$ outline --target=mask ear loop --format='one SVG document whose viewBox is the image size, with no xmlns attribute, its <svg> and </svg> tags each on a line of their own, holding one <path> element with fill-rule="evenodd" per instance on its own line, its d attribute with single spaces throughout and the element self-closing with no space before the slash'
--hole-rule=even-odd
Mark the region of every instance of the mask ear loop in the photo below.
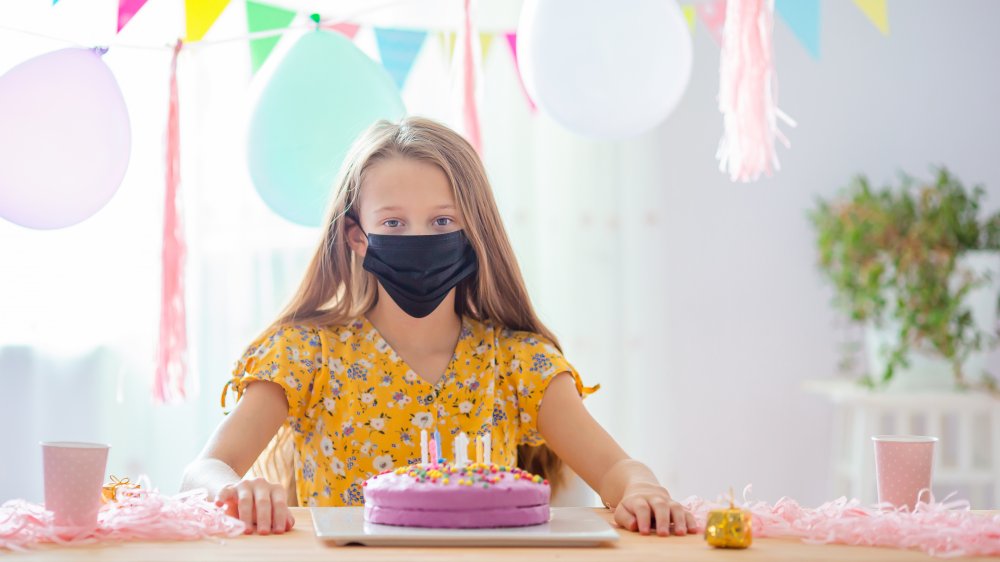
<svg viewBox="0 0 1000 562">
<path fill-rule="evenodd" d="M 363 227 L 362 227 L 359 219 L 354 215 L 352 211 L 348 210 L 344 215 L 344 216 L 352 221 L 365 236 L 366 242 L 369 237 L 368 233 L 364 231 Z"/>
</svg>

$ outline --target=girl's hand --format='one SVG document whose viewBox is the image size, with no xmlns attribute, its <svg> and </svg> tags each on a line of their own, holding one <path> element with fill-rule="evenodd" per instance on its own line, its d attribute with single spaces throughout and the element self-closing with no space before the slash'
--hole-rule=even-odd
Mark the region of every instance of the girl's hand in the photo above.
<svg viewBox="0 0 1000 562">
<path fill-rule="evenodd" d="M 285 489 L 280 485 L 269 482 L 263 478 L 253 478 L 225 486 L 218 493 L 215 501 L 217 505 L 225 506 L 228 515 L 241 519 L 246 525 L 246 534 L 252 534 L 255 530 L 263 536 L 272 533 L 281 534 L 291 529 L 294 525 L 295 521 L 288 508 Z"/>
<path fill-rule="evenodd" d="M 693 515 L 680 504 L 673 500 L 665 488 L 654 484 L 638 483 L 627 487 L 621 500 L 615 509 L 614 520 L 621 528 L 647 535 L 653 528 L 659 536 L 668 536 L 672 527 L 674 535 L 681 535 L 697 532 L 697 524 Z"/>
</svg>

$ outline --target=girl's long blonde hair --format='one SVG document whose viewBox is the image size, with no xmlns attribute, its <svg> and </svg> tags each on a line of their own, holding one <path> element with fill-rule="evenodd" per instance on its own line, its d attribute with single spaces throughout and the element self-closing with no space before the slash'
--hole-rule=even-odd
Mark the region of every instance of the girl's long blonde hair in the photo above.
<svg viewBox="0 0 1000 562">
<path fill-rule="evenodd" d="M 558 347 L 558 341 L 539 319 L 533 308 L 512 248 L 500 217 L 484 167 L 474 148 L 462 137 L 448 127 L 426 118 L 408 117 L 396 123 L 380 120 L 363 133 L 349 151 L 339 173 L 334 196 L 326 215 L 324 232 L 296 293 L 269 329 L 294 323 L 306 323 L 319 326 L 341 325 L 366 312 L 375 304 L 378 295 L 376 278 L 362 268 L 362 258 L 353 252 L 347 242 L 348 219 L 356 218 L 359 193 L 366 171 L 378 162 L 396 157 L 412 158 L 438 166 L 447 176 L 463 219 L 465 233 L 476 253 L 479 265 L 477 274 L 459 283 L 456 289 L 456 313 L 512 329 L 534 332 L 546 337 Z M 292 461 L 294 450 L 286 424 L 279 431 L 251 469 L 258 475 L 284 484 L 294 498 Z M 519 445 L 517 450 L 519 467 L 549 479 L 555 490 L 560 484 L 561 460 L 545 446 L 534 447 Z"/>
</svg>

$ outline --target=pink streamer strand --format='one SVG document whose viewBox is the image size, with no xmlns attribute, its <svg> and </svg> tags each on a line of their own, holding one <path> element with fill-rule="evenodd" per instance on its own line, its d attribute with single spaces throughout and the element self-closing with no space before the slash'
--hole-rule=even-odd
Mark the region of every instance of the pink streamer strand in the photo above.
<svg viewBox="0 0 1000 562">
<path fill-rule="evenodd" d="M 482 143 L 478 111 L 475 96 L 476 80 L 474 52 L 472 43 L 473 35 L 471 11 L 470 4 L 472 0 L 464 0 L 464 13 L 463 68 L 463 120 L 467 138 L 478 153 L 482 155 Z"/>
<path fill-rule="evenodd" d="M 723 115 L 724 133 L 717 152 L 721 171 L 727 171 L 732 181 L 754 182 L 763 174 L 771 176 L 780 166 L 775 149 L 775 140 L 781 141 L 786 147 L 790 147 L 789 141 L 778 129 L 777 123 L 779 119 L 793 128 L 796 124 L 776 107 L 777 84 L 773 61 L 773 0 L 742 0 L 727 2 L 720 62 L 720 80 L 719 107 Z"/>
<path fill-rule="evenodd" d="M 519 84 L 532 113 L 536 112 L 537 108 L 536 105 L 531 97 L 528 93 L 521 74 L 517 52 L 517 33 L 506 33 L 505 35 L 511 52 L 516 71 L 518 76 Z"/>
<path fill-rule="evenodd" d="M 836 544 L 918 549 L 929 555 L 944 558 L 963 556 L 1000 556 L 1000 515 L 973 514 L 967 500 L 948 501 L 955 493 L 950 494 L 941 502 L 935 502 L 928 489 L 911 513 L 905 506 L 898 509 L 889 504 L 862 505 L 859 500 L 842 497 L 813 509 L 801 507 L 796 501 L 783 496 L 773 506 L 763 501 L 752 502 L 749 498 L 751 488 L 748 484 L 743 493 L 744 502 L 736 505 L 752 513 L 752 532 L 755 537 L 782 537 L 799 538 L 810 544 Z M 728 499 L 721 496 L 713 503 L 693 496 L 681 502 L 695 516 L 700 529 L 704 529 L 708 511 L 729 508 Z"/>
<path fill-rule="evenodd" d="M 98 515 L 98 526 L 96 530 L 69 539 L 61 538 L 53 524 L 53 514 L 42 506 L 18 499 L 5 502 L 0 508 L 0 549 L 23 551 L 47 543 L 72 545 L 141 540 L 197 540 L 212 537 L 237 537 L 244 533 L 245 527 L 243 522 L 226 514 L 224 508 L 208 500 L 205 490 L 194 490 L 171 496 L 162 495 L 156 490 L 150 490 L 148 478 L 140 477 L 141 489 L 118 489 L 118 502 L 103 504 Z"/>
<path fill-rule="evenodd" d="M 168 123 L 166 133 L 166 182 L 163 233 L 162 264 L 162 292 L 159 340 L 156 371 L 153 388 L 154 400 L 159 403 L 173 402 L 185 398 L 186 353 L 187 345 L 185 304 L 184 297 L 184 272 L 185 246 L 182 221 L 179 213 L 180 161 L 179 113 L 177 77 L 177 60 L 183 44 L 179 39 L 173 52 L 170 70 Z"/>
</svg>

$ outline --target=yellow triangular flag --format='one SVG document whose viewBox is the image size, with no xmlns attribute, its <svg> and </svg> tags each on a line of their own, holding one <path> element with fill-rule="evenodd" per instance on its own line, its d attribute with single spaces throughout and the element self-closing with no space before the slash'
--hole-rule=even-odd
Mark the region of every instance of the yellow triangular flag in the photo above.
<svg viewBox="0 0 1000 562">
<path fill-rule="evenodd" d="M 230 0 L 185 0 L 186 34 L 184 41 L 189 43 L 201 40 L 228 4 Z"/>
<path fill-rule="evenodd" d="M 480 40 L 482 59 L 484 61 L 486 60 L 492 40 L 494 36 L 489 33 L 480 33 Z"/>
<path fill-rule="evenodd" d="M 682 5 L 681 7 L 685 18 L 688 24 L 689 28 L 692 33 L 695 31 L 695 27 L 697 14 L 695 6 L 687 4 L 689 5 Z"/>
<path fill-rule="evenodd" d="M 447 60 L 452 60 L 454 52 L 454 48 L 456 39 L 456 32 L 440 32 L 438 36 L 441 43 L 442 49 L 446 51 Z"/>
<path fill-rule="evenodd" d="M 887 4 L 886 0 L 854 0 L 854 2 L 874 25 L 885 35 L 889 35 L 889 30 L 887 12 Z"/>
</svg>

